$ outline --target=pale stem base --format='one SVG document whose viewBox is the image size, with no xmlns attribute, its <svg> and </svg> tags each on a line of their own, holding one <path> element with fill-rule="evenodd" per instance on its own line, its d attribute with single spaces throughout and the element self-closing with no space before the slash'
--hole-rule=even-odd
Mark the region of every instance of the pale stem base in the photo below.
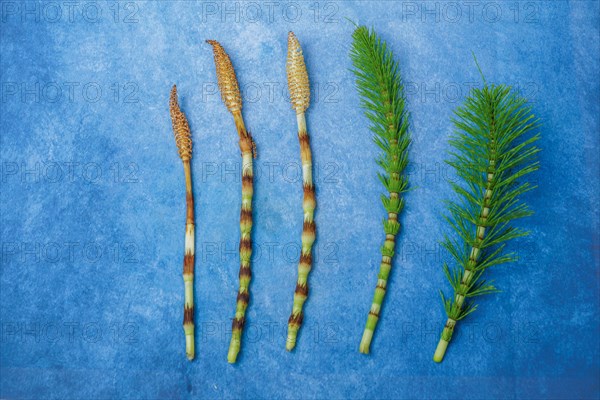
<svg viewBox="0 0 600 400">
<path fill-rule="evenodd" d="M 193 326 L 190 328 L 186 327 L 185 329 L 184 327 L 185 332 L 186 348 L 186 355 L 188 359 L 188 360 L 192 361 L 194 359 L 195 355 L 194 333 L 194 328 Z"/>
<path fill-rule="evenodd" d="M 446 350 L 448 346 L 449 342 L 441 338 L 436 348 L 433 359 L 434 361 L 439 363 L 443 360 Z"/>
<path fill-rule="evenodd" d="M 236 339 L 237 338 L 232 338 L 228 352 L 228 354 L 227 359 L 228 363 L 232 364 L 236 363 L 238 353 L 239 353 L 240 346 L 241 344 L 240 340 Z"/>
<path fill-rule="evenodd" d="M 287 351 L 291 351 L 295 348 L 297 336 L 298 329 L 292 328 L 288 328 L 288 332 L 286 342 L 286 349 Z"/>
<path fill-rule="evenodd" d="M 369 354 L 371 341 L 373 336 L 373 331 L 371 330 L 365 329 L 361 340 L 359 348 L 359 352 L 365 354 Z"/>
</svg>

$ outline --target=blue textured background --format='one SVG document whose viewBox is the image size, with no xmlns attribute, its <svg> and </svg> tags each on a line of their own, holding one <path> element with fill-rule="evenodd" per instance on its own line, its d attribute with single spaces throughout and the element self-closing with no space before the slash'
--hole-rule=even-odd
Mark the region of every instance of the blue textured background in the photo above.
<svg viewBox="0 0 600 400">
<path fill-rule="evenodd" d="M 375 397 L 396 398 L 599 398 L 599 181 L 599 7 L 596 1 L 516 2 L 307 2 L 252 3 L 190 2 L 24 2 L 2 1 L 1 41 L 2 131 L 1 389 L 1 398 L 215 398 L 219 397 L 343 398 Z M 447 229 L 442 218 L 452 172 L 444 165 L 452 111 L 480 79 L 470 54 L 473 49 L 489 81 L 512 84 L 533 102 L 536 114 L 543 120 L 539 189 L 526 197 L 538 214 L 520 223 L 533 231 L 531 237 L 510 244 L 522 255 L 519 263 L 490 272 L 503 293 L 480 299 L 480 309 L 461 324 L 442 365 L 431 361 L 444 319 L 437 289 L 447 288 L 440 265 L 447 257 L 438 244 Z M 377 152 L 354 90 L 348 54 L 353 27 L 344 17 L 376 28 L 396 54 L 402 68 L 411 115 L 411 185 L 389 291 L 369 357 L 357 351 L 375 283 L 383 213 L 373 159 Z M 237 286 L 237 258 L 240 157 L 233 122 L 216 93 L 214 66 L 207 38 L 218 39 L 230 54 L 245 95 L 244 116 L 258 146 L 254 235 L 257 246 L 246 335 L 238 365 L 227 365 L 226 357 Z M 303 46 L 315 97 L 307 116 L 313 147 L 318 195 L 316 261 L 310 280 L 311 292 L 297 351 L 284 352 L 286 322 L 291 306 L 302 217 L 299 155 L 294 114 L 289 107 L 285 77 L 286 34 L 293 29 Z M 168 112 L 168 95 L 171 84 L 178 83 L 182 106 L 193 128 L 197 234 L 196 292 L 197 358 L 192 364 L 185 360 L 182 327 L 182 264 L 184 221 L 183 171 L 175 149 Z"/>
</svg>

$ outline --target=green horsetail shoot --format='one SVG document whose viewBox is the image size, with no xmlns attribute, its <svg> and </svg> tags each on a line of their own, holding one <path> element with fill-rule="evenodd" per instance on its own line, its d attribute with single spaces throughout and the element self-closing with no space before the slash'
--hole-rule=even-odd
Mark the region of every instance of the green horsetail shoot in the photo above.
<svg viewBox="0 0 600 400">
<path fill-rule="evenodd" d="M 373 139 L 382 151 L 376 161 L 383 171 L 377 175 L 388 193 L 380 197 L 388 217 L 383 222 L 385 237 L 381 250 L 382 256 L 374 295 L 359 349 L 360 353 L 369 354 L 372 337 L 379 319 L 395 250 L 396 238 L 400 230 L 399 216 L 404 206 L 403 194 L 408 188 L 408 181 L 404 171 L 408 163 L 408 149 L 410 142 L 408 130 L 408 113 L 405 108 L 405 101 L 399 66 L 392 53 L 374 31 L 360 25 L 353 33 L 353 42 L 350 54 L 353 63 L 357 89 L 361 97 L 362 105 L 366 115 L 371 122 L 370 129 L 374 135 Z"/>
<path fill-rule="evenodd" d="M 537 170 L 539 165 L 536 156 L 539 151 L 535 144 L 539 138 L 537 132 L 538 122 L 526 100 L 504 85 L 489 85 L 483 78 L 483 88 L 475 88 L 456 111 L 453 120 L 455 131 L 450 143 L 453 148 L 448 163 L 456 171 L 457 181 L 451 183 L 457 199 L 448 202 L 448 214 L 446 218 L 454 234 L 445 237 L 443 244 L 453 259 L 453 266 L 443 263 L 443 270 L 454 294 L 449 298 L 441 295 L 447 319 L 433 358 L 437 363 L 442 361 L 457 323 L 477 309 L 474 297 L 497 292 L 496 288 L 484 276 L 488 268 L 515 260 L 515 254 L 504 250 L 509 240 L 527 235 L 527 231 L 513 225 L 513 220 L 531 215 L 532 211 L 520 197 L 536 186 L 529 181 L 531 173 Z"/>
</svg>

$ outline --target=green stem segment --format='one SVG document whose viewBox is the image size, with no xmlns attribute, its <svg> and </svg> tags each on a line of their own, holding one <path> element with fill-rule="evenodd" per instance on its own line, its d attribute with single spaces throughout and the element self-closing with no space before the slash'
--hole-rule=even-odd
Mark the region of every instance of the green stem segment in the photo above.
<svg viewBox="0 0 600 400">
<path fill-rule="evenodd" d="M 245 315 L 249 300 L 249 286 L 251 279 L 251 267 L 252 245 L 251 235 L 252 227 L 253 171 L 253 158 L 255 154 L 255 148 L 253 140 L 249 132 L 246 131 L 240 110 L 233 113 L 239 137 L 239 144 L 242 155 L 242 199 L 240 217 L 240 235 L 239 254 L 240 258 L 239 281 L 239 287 L 236 304 L 236 310 L 232 325 L 232 334 L 227 358 L 229 363 L 235 363 L 240 350 L 245 320 Z"/>
<path fill-rule="evenodd" d="M 460 284 L 460 290 L 455 294 L 452 315 L 460 315 L 468 292 L 472 284 L 472 280 L 475 276 L 475 272 L 481 253 L 483 242 L 485 238 L 486 228 L 485 224 L 489 216 L 493 191 L 493 186 L 495 170 L 497 163 L 495 145 L 495 116 L 493 112 L 490 116 L 490 148 L 492 157 L 489 160 L 487 174 L 487 180 L 483 202 L 476 227 L 476 232 L 475 241 L 470 251 L 469 258 L 464 271 Z M 438 362 L 442 361 L 458 320 L 448 317 L 443 330 L 434 354 L 433 361 Z"/>
<path fill-rule="evenodd" d="M 381 260 L 377 283 L 371 307 L 368 315 L 366 324 L 360 344 L 359 351 L 364 354 L 369 354 L 371 341 L 377 324 L 379 319 L 380 313 L 387 289 L 387 283 L 391 269 L 393 257 L 395 250 L 396 237 L 400 227 L 398 220 L 398 214 L 393 212 L 389 212 L 387 222 L 383 225 L 386 232 L 385 240 L 382 249 L 382 260 Z M 389 201 L 400 201 L 398 192 L 389 192 Z M 393 179 L 399 179 L 399 174 L 394 174 Z"/>
<path fill-rule="evenodd" d="M 297 113 L 298 133 L 301 151 L 301 157 L 303 176 L 303 190 L 304 194 L 303 201 L 304 220 L 301 240 L 302 246 L 300 258 L 298 266 L 298 277 L 294 295 L 292 311 L 288 321 L 288 330 L 286 344 L 286 348 L 289 352 L 295 347 L 296 343 L 297 334 L 303 322 L 303 307 L 308 295 L 308 276 L 312 267 L 312 248 L 316 235 L 316 226 L 314 220 L 314 211 L 316 207 L 315 191 L 312 176 L 312 157 L 304 112 Z"/>
</svg>

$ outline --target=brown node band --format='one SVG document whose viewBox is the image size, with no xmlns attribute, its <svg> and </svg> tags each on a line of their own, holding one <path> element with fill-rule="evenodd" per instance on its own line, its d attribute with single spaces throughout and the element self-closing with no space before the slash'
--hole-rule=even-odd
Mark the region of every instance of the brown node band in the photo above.
<svg viewBox="0 0 600 400">
<path fill-rule="evenodd" d="M 297 284 L 295 289 L 295 293 L 301 295 L 306 296 L 304 297 L 308 296 L 308 285 L 304 284 L 305 285 Z"/>
<path fill-rule="evenodd" d="M 186 254 L 184 257 L 184 269 L 183 273 L 187 275 L 192 274 L 194 274 L 194 255 L 192 254 Z"/>
<path fill-rule="evenodd" d="M 239 278 L 251 278 L 252 275 L 250 267 L 245 266 L 241 266 L 239 270 Z"/>
<path fill-rule="evenodd" d="M 184 316 L 183 323 L 184 325 L 189 324 L 193 324 L 194 322 L 194 308 L 195 307 L 191 306 L 190 307 L 184 306 Z"/>
<path fill-rule="evenodd" d="M 249 300 L 249 293 L 247 292 L 238 292 L 237 298 L 236 301 L 239 302 L 241 301 L 242 302 L 246 304 L 248 304 Z"/>
<path fill-rule="evenodd" d="M 240 252 L 244 251 L 249 252 L 251 252 L 252 248 L 252 243 L 250 238 L 242 238 L 240 241 L 239 248 Z"/>
<path fill-rule="evenodd" d="M 310 252 L 309 254 L 301 253 L 300 256 L 299 263 L 306 264 L 310 266 L 312 263 L 312 255 Z"/>
<path fill-rule="evenodd" d="M 304 221 L 303 226 L 303 231 L 309 233 L 313 233 L 313 235 L 316 231 L 316 226 L 314 222 L 315 221 Z"/>
<path fill-rule="evenodd" d="M 303 319 L 303 314 L 304 313 L 300 312 L 296 314 L 292 313 L 289 318 L 288 321 L 289 324 L 296 325 L 302 325 Z"/>
<path fill-rule="evenodd" d="M 232 330 L 243 330 L 245 323 L 245 317 L 240 317 L 242 318 L 234 318 L 232 322 Z"/>
</svg>

